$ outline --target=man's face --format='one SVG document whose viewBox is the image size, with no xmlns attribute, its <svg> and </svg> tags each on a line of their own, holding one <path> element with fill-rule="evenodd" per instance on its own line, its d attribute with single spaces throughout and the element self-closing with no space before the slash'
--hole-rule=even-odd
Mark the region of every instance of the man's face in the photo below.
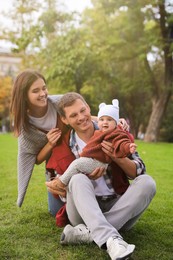
<svg viewBox="0 0 173 260">
<path fill-rule="evenodd" d="M 64 108 L 65 116 L 66 117 L 62 117 L 62 121 L 66 124 L 71 126 L 76 132 L 84 132 L 88 130 L 92 125 L 90 110 L 89 106 L 87 104 L 83 103 L 83 101 L 79 99 L 77 99 L 74 103 L 73 105 L 69 106 Z"/>
</svg>

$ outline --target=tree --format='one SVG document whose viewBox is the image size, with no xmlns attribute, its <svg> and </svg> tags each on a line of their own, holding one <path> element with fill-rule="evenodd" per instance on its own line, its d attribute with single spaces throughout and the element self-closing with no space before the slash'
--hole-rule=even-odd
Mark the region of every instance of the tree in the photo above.
<svg viewBox="0 0 173 260">
<path fill-rule="evenodd" d="M 172 132 L 173 126 L 173 95 L 171 98 L 171 102 L 169 102 L 165 115 L 163 119 L 163 120 L 159 133 L 159 139 L 162 141 L 169 142 L 173 142 L 173 130 Z"/>
<path fill-rule="evenodd" d="M 7 28 L 5 32 L 9 41 L 15 45 L 14 49 L 13 49 L 15 52 L 22 53 L 22 52 L 26 54 L 27 48 L 32 42 L 36 36 L 37 34 L 34 36 L 35 32 L 36 34 L 35 28 L 37 28 L 37 26 L 35 26 L 35 22 L 37 18 L 36 14 L 39 10 L 39 3 L 38 1 L 30 0 L 18 0 L 20 1 L 15 1 L 13 7 L 11 11 L 11 18 L 14 24 L 13 28 L 8 29 Z"/>
<path fill-rule="evenodd" d="M 163 76 L 163 81 L 159 82 L 156 77 L 152 70 L 151 66 L 147 63 L 147 67 L 150 74 L 153 87 L 152 100 L 152 110 L 144 140 L 147 141 L 156 141 L 159 133 L 159 129 L 167 107 L 172 94 L 173 84 L 173 69 L 172 50 L 173 44 L 172 46 L 173 18 L 173 8 L 169 9 L 171 13 L 165 9 L 168 7 L 167 4 L 173 7 L 170 1 L 158 1 L 157 9 L 158 11 L 157 15 L 153 15 L 153 19 L 156 23 L 156 25 L 160 31 L 160 46 L 158 46 L 161 53 L 160 56 L 163 64 L 163 68 L 162 72 Z"/>
<path fill-rule="evenodd" d="M 114 17 L 120 27 L 120 19 L 116 19 L 120 16 L 124 18 L 124 23 L 122 22 L 121 32 L 118 28 L 119 48 L 119 52 L 115 52 L 114 58 L 118 59 L 119 63 L 123 64 L 123 57 L 124 59 L 124 68 L 127 68 L 127 64 L 133 64 L 136 59 L 137 64 L 136 69 L 134 67 L 133 69 L 134 80 L 140 72 L 141 76 L 141 81 L 146 81 L 145 86 L 148 100 L 151 100 L 151 110 L 148 124 L 145 136 L 145 141 L 157 141 L 160 126 L 172 93 L 172 55 L 173 19 L 173 8 L 172 1 L 166 0 L 168 1 L 131 1 L 127 0 L 122 2 L 123 1 L 103 0 L 92 0 L 94 7 L 99 10 L 103 10 L 106 15 L 111 18 Z M 130 74 L 125 73 L 122 65 L 122 71 L 121 75 L 126 77 L 126 84 L 121 84 L 121 91 L 125 92 L 132 97 L 133 90 L 143 93 L 139 90 L 140 85 L 138 80 L 138 88 Z M 143 68 L 143 72 L 146 78 L 142 77 L 142 71 L 137 68 Z M 127 86 L 131 86 L 131 91 L 126 92 Z M 149 59 L 149 53 L 151 58 L 156 57 L 152 62 Z M 128 73 L 132 70 L 129 65 Z M 116 34 L 112 33 L 114 37 Z M 109 22 L 110 27 L 112 27 Z"/>
<path fill-rule="evenodd" d="M 57 79 L 61 88 L 66 91 L 70 89 L 79 93 L 80 93 L 83 86 L 86 81 L 91 75 L 94 64 L 92 53 L 86 43 L 84 35 L 82 30 L 77 29 L 73 28 L 64 35 L 57 36 L 54 40 L 50 42 L 42 52 L 42 55 L 48 57 L 49 61 L 48 65 L 44 69 L 47 77 L 49 81 L 55 80 Z"/>
<path fill-rule="evenodd" d="M 36 23 L 28 22 L 30 17 L 39 1 L 27 0 L 17 1 L 20 20 L 20 30 L 16 31 L 12 31 L 12 39 L 16 46 L 14 50 L 25 54 L 25 63 L 40 70 L 45 74 L 52 91 L 56 92 L 76 91 L 85 95 L 95 114 L 100 102 L 105 101 L 106 103 L 111 102 L 112 98 L 119 98 L 121 107 L 121 116 L 126 117 L 130 120 L 133 133 L 136 137 L 140 125 L 143 124 L 146 130 L 145 141 L 157 141 L 159 130 L 172 93 L 172 68 L 173 8 L 171 0 L 160 1 L 148 0 L 140 1 L 136 0 L 132 1 L 126 0 L 93 0 L 93 8 L 85 10 L 81 20 L 74 14 L 67 14 L 56 9 L 56 0 L 46 0 L 47 7 L 39 16 Z"/>
<path fill-rule="evenodd" d="M 150 84 L 148 75 L 144 66 L 143 57 L 145 55 L 144 51 L 146 48 L 143 42 L 142 48 L 139 42 L 143 35 L 143 26 L 141 14 L 137 9 L 128 10 L 128 8 L 119 8 L 116 5 L 117 1 L 93 1 L 94 8 L 85 12 L 84 21 L 84 27 L 87 32 L 90 44 L 93 52 L 97 57 L 97 64 L 95 73 L 93 78 L 91 78 L 90 83 L 94 85 L 95 93 L 97 97 L 97 101 L 102 101 L 111 102 L 112 98 L 118 98 L 120 101 L 120 111 L 121 115 L 129 119 L 131 124 L 131 129 L 136 137 L 138 130 L 140 124 L 145 121 L 145 125 L 147 120 L 144 120 L 148 114 L 149 102 L 149 88 Z M 144 103 L 145 107 L 140 105 Z"/>
</svg>

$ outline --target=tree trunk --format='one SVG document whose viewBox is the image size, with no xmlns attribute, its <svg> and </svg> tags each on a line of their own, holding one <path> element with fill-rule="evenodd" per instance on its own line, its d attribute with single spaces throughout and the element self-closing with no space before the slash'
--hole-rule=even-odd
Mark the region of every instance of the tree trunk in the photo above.
<svg viewBox="0 0 173 260">
<path fill-rule="evenodd" d="M 173 63 L 171 45 L 171 39 L 169 39 L 168 30 L 167 26 L 166 25 L 166 15 L 165 4 L 160 2 L 159 6 L 160 20 L 160 28 L 163 42 L 164 62 L 165 67 L 164 72 L 164 89 L 160 88 L 159 84 L 154 77 L 154 75 L 151 71 L 150 65 L 146 63 L 147 67 L 148 70 L 151 76 L 151 83 L 153 83 L 153 97 L 152 112 L 149 121 L 147 129 L 145 134 L 144 141 L 149 142 L 156 142 L 158 138 L 159 129 L 164 115 L 170 98 L 171 97 L 173 81 Z"/>
<path fill-rule="evenodd" d="M 169 93 L 165 93 L 156 100 L 153 102 L 152 111 L 149 121 L 147 129 L 145 134 L 144 141 L 149 142 L 156 142 L 158 138 L 158 135 L 160 127 L 168 102 L 170 98 L 171 94 L 168 92 Z"/>
</svg>

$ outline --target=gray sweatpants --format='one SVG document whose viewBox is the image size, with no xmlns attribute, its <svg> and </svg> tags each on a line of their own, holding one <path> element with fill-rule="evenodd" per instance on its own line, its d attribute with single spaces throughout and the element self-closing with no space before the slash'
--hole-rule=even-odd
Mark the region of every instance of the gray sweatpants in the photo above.
<svg viewBox="0 0 173 260">
<path fill-rule="evenodd" d="M 156 192 L 156 185 L 154 180 L 148 175 L 142 175 L 135 178 L 132 182 L 127 190 L 123 195 L 116 198 L 111 201 L 99 201 L 99 198 L 96 198 L 93 185 L 90 179 L 86 175 L 82 174 L 77 174 L 72 177 L 69 183 L 67 194 L 67 204 L 66 206 L 68 217 L 72 225 L 75 226 L 81 223 L 85 223 L 91 232 L 91 235 L 96 244 L 100 247 L 105 244 L 109 237 L 121 237 L 118 231 L 121 230 L 129 230 L 135 223 L 143 212 L 149 205 Z"/>
</svg>

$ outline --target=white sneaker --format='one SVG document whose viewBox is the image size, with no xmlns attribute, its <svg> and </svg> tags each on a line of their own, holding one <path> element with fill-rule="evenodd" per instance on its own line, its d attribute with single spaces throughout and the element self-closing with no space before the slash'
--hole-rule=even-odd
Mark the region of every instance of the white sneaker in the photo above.
<svg viewBox="0 0 173 260">
<path fill-rule="evenodd" d="M 112 260 L 123 260 L 128 259 L 128 258 L 133 252 L 135 248 L 135 245 L 131 244 L 128 244 L 123 240 L 119 238 L 110 237 L 107 241 L 106 246 L 107 244 L 107 251 L 109 255 Z"/>
<path fill-rule="evenodd" d="M 89 230 L 84 224 L 80 224 L 74 227 L 69 224 L 64 228 L 62 235 L 61 236 L 60 242 L 62 245 L 71 244 L 91 243 L 94 240 L 91 238 L 91 234 Z"/>
</svg>

